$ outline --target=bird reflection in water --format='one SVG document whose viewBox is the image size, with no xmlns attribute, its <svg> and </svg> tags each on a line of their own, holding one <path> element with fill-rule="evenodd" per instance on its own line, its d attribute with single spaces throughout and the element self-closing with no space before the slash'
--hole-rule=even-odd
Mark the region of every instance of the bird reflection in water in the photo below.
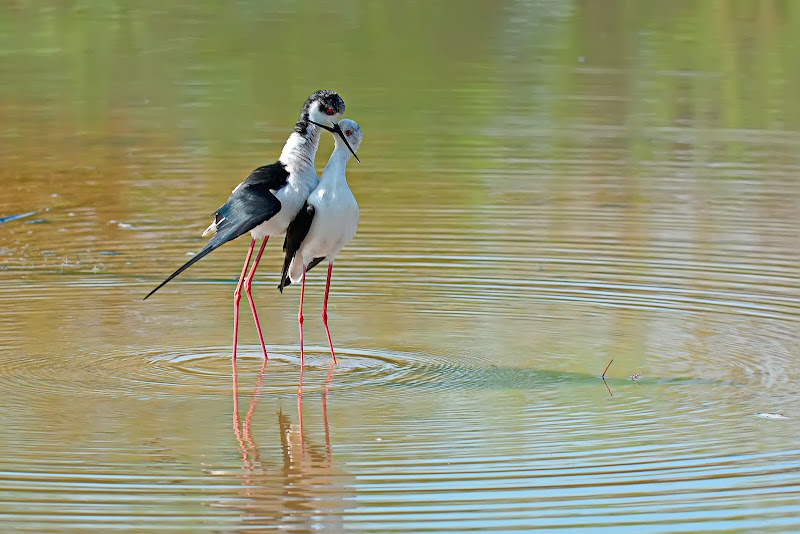
<svg viewBox="0 0 800 534">
<path fill-rule="evenodd" d="M 281 455 L 264 457 L 254 439 L 253 419 L 261 392 L 267 361 L 264 361 L 249 399 L 249 405 L 243 420 L 240 416 L 236 362 L 233 363 L 233 425 L 243 465 L 243 472 L 240 476 L 242 488 L 238 494 L 244 498 L 233 506 L 241 511 L 241 519 L 248 532 L 259 532 L 258 527 L 263 526 L 265 532 L 288 526 L 295 532 L 306 532 L 323 528 L 341 532 L 345 510 L 352 507 L 353 497 L 347 488 L 350 477 L 334 468 L 332 460 L 330 432 L 327 414 L 327 406 L 333 375 L 333 363 L 328 373 L 321 398 L 324 445 L 316 444 L 305 432 L 303 416 L 303 374 L 302 367 L 296 395 L 297 423 L 293 425 L 291 415 L 280 408 L 277 413 Z M 263 432 L 256 431 L 256 435 L 263 436 Z"/>
</svg>

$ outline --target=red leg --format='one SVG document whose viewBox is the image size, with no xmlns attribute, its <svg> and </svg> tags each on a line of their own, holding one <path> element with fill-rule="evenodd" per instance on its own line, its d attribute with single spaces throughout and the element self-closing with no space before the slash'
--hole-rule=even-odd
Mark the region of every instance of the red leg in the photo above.
<svg viewBox="0 0 800 534">
<path fill-rule="evenodd" d="M 254 275 L 264 250 L 269 238 L 267 235 L 264 239 L 251 268 L 244 282 L 244 288 L 255 323 L 264 358 L 266 361 L 268 357 L 260 324 L 253 298 L 251 292 L 251 286 Z"/>
<path fill-rule="evenodd" d="M 234 293 L 234 317 L 233 344 L 232 359 L 235 363 L 237 352 L 238 329 L 239 309 L 239 304 L 241 296 L 241 289 L 244 282 L 245 276 L 252 254 L 256 241 L 256 240 L 252 238 L 239 280 Z"/>
<path fill-rule="evenodd" d="M 304 366 L 304 359 L 303 336 L 303 323 L 304 319 L 303 314 L 303 306 L 304 292 L 305 288 L 306 268 L 303 264 L 303 275 L 302 280 L 300 301 L 298 314 L 299 334 L 299 338 L 301 357 L 301 373 Z"/>
<path fill-rule="evenodd" d="M 329 329 L 327 319 L 327 308 L 330 285 L 331 277 L 332 273 L 333 263 L 331 262 L 328 267 L 327 279 L 326 284 L 323 308 L 322 313 L 322 318 L 326 333 L 331 353 L 332 359 L 334 364 L 336 363 L 336 359 Z"/>
</svg>

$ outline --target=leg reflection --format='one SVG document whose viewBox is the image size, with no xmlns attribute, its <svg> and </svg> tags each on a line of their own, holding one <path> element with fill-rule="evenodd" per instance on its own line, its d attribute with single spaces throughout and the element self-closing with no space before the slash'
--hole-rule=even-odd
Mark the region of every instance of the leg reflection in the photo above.
<svg viewBox="0 0 800 534">
<path fill-rule="evenodd" d="M 291 413 L 279 408 L 277 414 L 280 454 L 266 454 L 268 445 L 262 443 L 263 455 L 255 441 L 267 441 L 271 432 L 258 431 L 267 421 L 260 417 L 260 424 L 254 424 L 255 408 L 261 395 L 266 363 L 264 361 L 249 400 L 249 407 L 245 416 L 241 419 L 238 398 L 238 380 L 235 363 L 233 367 L 233 425 L 242 461 L 241 489 L 235 506 L 241 513 L 242 526 L 249 528 L 261 527 L 268 523 L 277 530 L 290 525 L 293 531 L 319 530 L 342 531 L 345 510 L 352 507 L 352 479 L 334 467 L 332 460 L 330 430 L 327 409 L 333 377 L 333 363 L 327 375 L 321 397 L 321 413 L 303 413 L 303 401 L 314 395 L 312 391 L 303 392 L 303 371 L 297 384 L 296 399 L 297 421 L 291 421 L 294 417 Z M 324 446 L 314 439 L 315 429 L 306 429 L 306 425 L 321 415 L 324 434 Z M 226 498 L 223 505 L 230 506 L 230 501 Z"/>
<path fill-rule="evenodd" d="M 326 453 L 328 463 L 331 463 L 331 447 L 329 426 L 327 414 L 327 403 L 333 376 L 333 373 L 336 363 L 335 359 L 331 362 L 331 366 L 326 379 L 324 391 L 322 397 L 322 414 L 324 430 Z"/>
<path fill-rule="evenodd" d="M 238 442 L 244 470 L 244 486 L 253 486 L 251 475 L 255 468 L 256 463 L 260 463 L 258 448 L 252 438 L 252 418 L 255 411 L 255 407 L 260 394 L 266 366 L 268 359 L 263 359 L 254 390 L 251 394 L 248 411 L 243 422 L 240 419 L 237 370 L 236 361 L 232 359 L 233 395 L 233 424 L 235 436 Z"/>
</svg>

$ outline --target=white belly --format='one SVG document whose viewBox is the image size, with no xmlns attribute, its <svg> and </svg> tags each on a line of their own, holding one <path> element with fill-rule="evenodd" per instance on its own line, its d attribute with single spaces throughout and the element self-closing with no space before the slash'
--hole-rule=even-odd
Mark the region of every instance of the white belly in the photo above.
<svg viewBox="0 0 800 534">
<path fill-rule="evenodd" d="M 302 276 L 302 265 L 306 265 L 316 258 L 324 258 L 330 262 L 334 259 L 338 252 L 352 240 L 356 233 L 359 219 L 359 211 L 357 203 L 351 192 L 347 189 L 339 192 L 335 196 L 320 190 L 315 191 L 308 199 L 309 203 L 315 207 L 315 213 L 310 229 L 290 267 L 290 276 L 293 281 L 299 281 Z"/>
<path fill-rule="evenodd" d="M 299 183 L 292 180 L 275 195 L 281 203 L 281 209 L 278 213 L 268 220 L 251 230 L 251 235 L 254 239 L 258 239 L 269 236 L 277 236 L 285 234 L 287 227 L 296 216 L 303 205 L 306 199 L 315 186 L 317 181 L 316 174 L 314 174 L 313 179 L 306 179 Z"/>
<path fill-rule="evenodd" d="M 324 202 L 314 207 L 316 211 L 311 226 L 300 250 L 303 254 L 303 262 L 307 263 L 315 258 L 324 258 L 332 259 L 355 236 L 358 225 L 358 205 L 353 197 L 352 202 L 341 202 L 341 198 L 337 203 Z"/>
</svg>

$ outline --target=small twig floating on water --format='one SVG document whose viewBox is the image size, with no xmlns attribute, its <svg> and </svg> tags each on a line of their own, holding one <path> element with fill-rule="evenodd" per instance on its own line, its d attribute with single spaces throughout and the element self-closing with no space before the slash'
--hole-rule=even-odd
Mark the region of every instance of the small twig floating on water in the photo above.
<svg viewBox="0 0 800 534">
<path fill-rule="evenodd" d="M 613 394 L 610 389 L 605 379 L 606 372 L 610 366 L 613 361 L 613 358 L 611 358 L 608 364 L 601 375 L 601 379 L 602 379 L 611 397 L 613 397 Z"/>
<path fill-rule="evenodd" d="M 614 362 L 612 357 L 600 377 L 603 381 L 611 397 L 613 397 L 613 394 L 610 389 L 605 379 L 606 373 L 610 366 Z M 642 371 L 628 377 L 628 379 L 634 382 L 641 387 L 643 387 L 638 381 L 639 377 L 643 376 L 643 371 Z"/>
<path fill-rule="evenodd" d="M 609 362 L 608 364 L 601 375 L 601 378 L 604 378 L 606 374 L 606 372 L 610 366 L 613 361 L 613 357 Z"/>
</svg>

